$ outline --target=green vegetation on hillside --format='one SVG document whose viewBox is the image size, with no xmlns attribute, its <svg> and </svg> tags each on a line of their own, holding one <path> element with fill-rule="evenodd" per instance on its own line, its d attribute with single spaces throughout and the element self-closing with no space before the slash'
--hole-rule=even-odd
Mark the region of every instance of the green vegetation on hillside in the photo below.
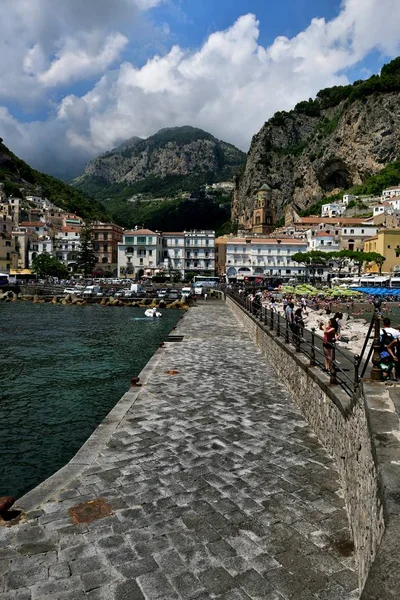
<svg viewBox="0 0 400 600">
<path fill-rule="evenodd" d="M 400 159 L 388 164 L 378 173 L 367 178 L 362 184 L 354 186 L 349 190 L 349 194 L 360 195 L 377 195 L 381 194 L 382 190 L 388 187 L 400 184 Z"/>
<path fill-rule="evenodd" d="M 29 165 L 15 155 L 3 144 L 3 140 L 0 137 L 0 182 L 4 183 L 4 188 L 7 195 L 21 195 L 20 189 L 23 189 L 26 195 L 42 195 L 46 197 L 57 206 L 68 211 L 76 213 L 85 218 L 98 218 L 108 220 L 107 210 L 98 202 L 89 198 L 80 191 L 49 175 L 44 174 L 31 168 Z"/>
<path fill-rule="evenodd" d="M 129 228 L 142 225 L 154 230 L 175 231 L 194 229 L 214 229 L 219 231 L 231 230 L 230 224 L 230 213 L 231 207 L 230 198 L 219 197 L 214 200 L 203 197 L 196 200 L 186 200 L 178 198 L 163 200 L 139 200 L 135 202 L 128 202 L 124 200 L 115 200 L 107 202 L 107 207 L 114 222 Z"/>
<path fill-rule="evenodd" d="M 190 192 L 195 191 L 205 185 L 223 181 L 231 177 L 231 172 L 227 173 L 224 169 L 222 172 L 217 174 L 210 171 L 204 172 L 194 172 L 185 176 L 173 175 L 169 175 L 164 178 L 152 175 L 140 181 L 133 184 L 121 183 L 110 184 L 101 177 L 87 176 L 74 182 L 77 189 L 101 201 L 111 200 L 125 200 L 137 194 L 148 194 L 153 197 L 161 197 L 172 198 L 182 192 L 188 191 Z"/>
<path fill-rule="evenodd" d="M 286 124 L 286 119 L 292 115 L 299 114 L 303 114 L 313 117 L 320 117 L 322 110 L 338 106 L 341 102 L 346 101 L 349 105 L 357 100 L 363 100 L 373 94 L 400 91 L 400 56 L 389 63 L 383 66 L 380 75 L 373 75 L 366 80 L 358 80 L 351 84 L 344 86 L 335 86 L 323 89 L 318 92 L 315 99 L 299 102 L 292 111 L 288 112 L 284 111 L 277 111 L 268 123 L 275 126 L 282 126 Z"/>
</svg>

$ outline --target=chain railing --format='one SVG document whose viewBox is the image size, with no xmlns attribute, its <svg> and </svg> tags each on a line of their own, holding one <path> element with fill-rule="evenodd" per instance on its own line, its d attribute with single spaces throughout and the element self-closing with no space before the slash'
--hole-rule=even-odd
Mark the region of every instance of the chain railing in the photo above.
<svg viewBox="0 0 400 600">
<path fill-rule="evenodd" d="M 309 360 L 309 366 L 321 369 L 329 375 L 329 383 L 333 386 L 339 386 L 352 398 L 360 383 L 360 367 L 361 361 L 360 356 L 352 354 L 339 348 L 335 343 L 331 344 L 332 353 L 329 358 L 325 356 L 322 338 L 316 335 L 316 328 L 308 330 L 296 323 L 292 324 L 274 308 L 270 309 L 264 306 L 259 302 L 252 301 L 249 297 L 227 290 L 227 295 L 238 303 L 245 310 L 260 321 L 260 325 L 275 333 L 277 337 L 284 337 L 284 344 L 292 344 L 296 353 L 305 355 Z M 325 362 L 329 363 L 329 369 L 325 369 Z"/>
</svg>

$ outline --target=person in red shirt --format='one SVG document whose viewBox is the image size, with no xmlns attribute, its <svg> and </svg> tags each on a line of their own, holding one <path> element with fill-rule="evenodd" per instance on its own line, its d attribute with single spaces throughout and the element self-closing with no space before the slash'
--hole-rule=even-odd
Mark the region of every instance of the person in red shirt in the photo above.
<svg viewBox="0 0 400 600">
<path fill-rule="evenodd" d="M 325 362 L 325 370 L 329 372 L 330 371 L 333 357 L 335 339 L 338 327 L 336 320 L 334 318 L 330 318 L 328 323 L 326 326 L 322 321 L 319 326 L 323 333 L 323 346 Z"/>
</svg>

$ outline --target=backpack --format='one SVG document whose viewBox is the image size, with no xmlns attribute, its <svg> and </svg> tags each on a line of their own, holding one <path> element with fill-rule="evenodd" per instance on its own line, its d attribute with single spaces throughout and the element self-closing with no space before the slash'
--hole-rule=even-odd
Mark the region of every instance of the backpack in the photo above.
<svg viewBox="0 0 400 600">
<path fill-rule="evenodd" d="M 380 345 L 381 343 L 380 351 L 382 352 L 386 351 L 387 348 L 390 343 L 394 341 L 394 336 L 390 333 L 385 330 L 386 329 L 381 329 L 380 336 Z"/>
</svg>

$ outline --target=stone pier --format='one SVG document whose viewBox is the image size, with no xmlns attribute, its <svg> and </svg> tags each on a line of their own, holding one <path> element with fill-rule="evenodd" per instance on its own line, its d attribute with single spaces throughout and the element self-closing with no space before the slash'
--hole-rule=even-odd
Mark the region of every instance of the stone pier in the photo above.
<svg viewBox="0 0 400 600">
<path fill-rule="evenodd" d="M 202 600 L 213 598 L 228 600 L 262 599 L 275 600 L 356 600 L 360 596 L 346 513 L 335 465 L 290 398 L 289 393 L 257 346 L 223 302 L 215 301 L 193 307 L 172 334 L 184 337 L 159 349 L 142 374 L 143 386 L 129 391 L 67 467 L 16 503 L 25 512 L 19 524 L 0 528 L 0 600 Z"/>
</svg>

